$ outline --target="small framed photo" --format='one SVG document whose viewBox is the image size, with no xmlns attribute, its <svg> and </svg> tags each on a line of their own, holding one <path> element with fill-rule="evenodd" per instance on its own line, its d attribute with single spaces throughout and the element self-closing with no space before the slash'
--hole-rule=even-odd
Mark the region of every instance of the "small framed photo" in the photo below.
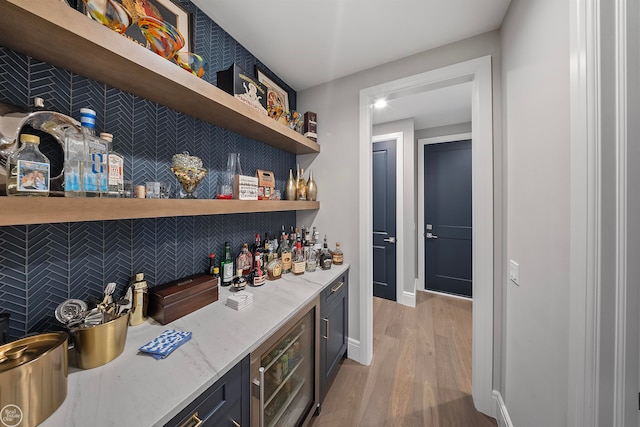
<svg viewBox="0 0 640 427">
<path fill-rule="evenodd" d="M 277 107 L 281 107 L 283 112 L 289 111 L 289 105 L 288 92 L 283 89 L 279 86 L 270 78 L 268 76 L 265 71 L 260 68 L 256 65 L 256 76 L 259 82 L 265 85 L 267 89 L 267 110 L 272 111 L 277 110 Z"/>
</svg>

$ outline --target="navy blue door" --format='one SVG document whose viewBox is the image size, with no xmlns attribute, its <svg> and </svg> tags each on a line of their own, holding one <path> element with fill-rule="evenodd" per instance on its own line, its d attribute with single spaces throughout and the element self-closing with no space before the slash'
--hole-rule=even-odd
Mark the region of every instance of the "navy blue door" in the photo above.
<svg viewBox="0 0 640 427">
<path fill-rule="evenodd" d="M 424 150 L 425 190 L 425 231 L 425 264 L 426 268 L 425 281 L 425 289 L 470 297 L 472 293 L 472 170 L 471 140 L 426 145 Z"/>
<path fill-rule="evenodd" d="M 395 244 L 396 234 L 396 140 L 392 140 L 373 143 L 372 162 L 373 188 L 373 282 L 374 296 L 396 301 L 396 249 Z"/>
</svg>

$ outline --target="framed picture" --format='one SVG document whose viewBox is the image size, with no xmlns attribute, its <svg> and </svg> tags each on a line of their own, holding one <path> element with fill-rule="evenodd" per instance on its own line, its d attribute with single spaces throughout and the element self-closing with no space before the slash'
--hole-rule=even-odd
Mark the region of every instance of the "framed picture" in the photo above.
<svg viewBox="0 0 640 427">
<path fill-rule="evenodd" d="M 258 81 L 267 87 L 267 111 L 273 111 L 278 107 L 282 107 L 283 111 L 289 111 L 289 105 L 288 92 L 283 89 L 275 83 L 272 79 L 267 76 L 266 72 L 256 65 L 256 74 Z"/>
<path fill-rule="evenodd" d="M 125 34 L 134 41 L 148 48 L 147 40 L 141 32 L 137 24 L 138 20 L 141 16 L 151 16 L 161 20 L 167 22 L 177 28 L 185 40 L 185 46 L 179 51 L 186 52 L 192 52 L 192 33 L 191 16 L 187 11 L 177 4 L 170 0 L 122 0 L 122 4 L 130 13 L 133 21 L 127 30 Z M 83 0 L 70 0 L 77 1 L 77 8 L 85 13 L 86 12 Z"/>
</svg>

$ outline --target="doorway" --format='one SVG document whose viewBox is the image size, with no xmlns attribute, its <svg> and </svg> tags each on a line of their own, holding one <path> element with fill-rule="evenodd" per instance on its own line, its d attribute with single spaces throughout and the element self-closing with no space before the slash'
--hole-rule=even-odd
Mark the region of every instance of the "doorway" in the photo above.
<svg viewBox="0 0 640 427">
<path fill-rule="evenodd" d="M 422 238 L 419 237 L 418 266 L 418 282 L 426 290 L 472 298 L 472 153 L 471 134 L 460 134 L 450 136 L 418 139 L 418 230 L 422 231 Z"/>
<path fill-rule="evenodd" d="M 372 176 L 373 198 L 373 296 L 395 301 L 397 300 L 396 265 L 396 235 L 396 162 L 397 140 L 391 139 L 378 141 L 374 140 L 372 147 L 372 164 L 373 172 Z"/>
<path fill-rule="evenodd" d="M 491 56 L 479 58 L 361 90 L 360 95 L 360 215 L 360 262 L 362 279 L 360 289 L 360 339 L 358 360 L 365 364 L 370 364 L 373 354 L 373 301 L 372 258 L 369 251 L 372 246 L 372 189 L 371 185 L 372 163 L 371 158 L 372 106 L 381 97 L 403 96 L 420 91 L 430 90 L 472 81 L 472 140 L 475 148 L 472 152 L 474 182 L 478 184 L 473 189 L 473 284 L 474 302 L 472 336 L 472 392 L 474 403 L 477 409 L 489 416 L 493 413 L 493 346 L 494 338 L 493 311 L 494 263 L 493 194 L 493 126 Z"/>
</svg>

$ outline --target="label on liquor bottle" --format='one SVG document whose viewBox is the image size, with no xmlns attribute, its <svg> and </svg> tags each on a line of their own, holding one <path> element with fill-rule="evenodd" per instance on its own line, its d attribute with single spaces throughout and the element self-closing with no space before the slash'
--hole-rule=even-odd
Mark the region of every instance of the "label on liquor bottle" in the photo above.
<svg viewBox="0 0 640 427">
<path fill-rule="evenodd" d="M 343 263 L 343 254 L 338 254 L 334 253 L 332 257 L 333 264 L 339 265 Z"/>
<path fill-rule="evenodd" d="M 282 253 L 281 258 L 283 271 L 289 271 L 291 270 L 292 262 L 292 257 L 291 253 Z"/>
<path fill-rule="evenodd" d="M 114 186 L 119 186 L 123 185 L 124 180 L 123 179 L 123 159 L 118 156 L 109 154 L 108 159 L 108 181 L 109 187 Z"/>
<path fill-rule="evenodd" d="M 295 274 L 302 274 L 305 272 L 306 264 L 306 263 L 303 259 L 302 261 L 294 262 L 292 264 L 292 272 Z"/>
<path fill-rule="evenodd" d="M 47 163 L 22 160 L 17 160 L 17 188 L 18 192 L 38 192 L 45 193 L 49 192 L 50 176 L 50 165 Z"/>
<path fill-rule="evenodd" d="M 229 262 L 229 263 L 224 264 L 223 273 L 223 282 L 226 283 L 230 283 L 233 279 L 233 263 Z"/>
</svg>

